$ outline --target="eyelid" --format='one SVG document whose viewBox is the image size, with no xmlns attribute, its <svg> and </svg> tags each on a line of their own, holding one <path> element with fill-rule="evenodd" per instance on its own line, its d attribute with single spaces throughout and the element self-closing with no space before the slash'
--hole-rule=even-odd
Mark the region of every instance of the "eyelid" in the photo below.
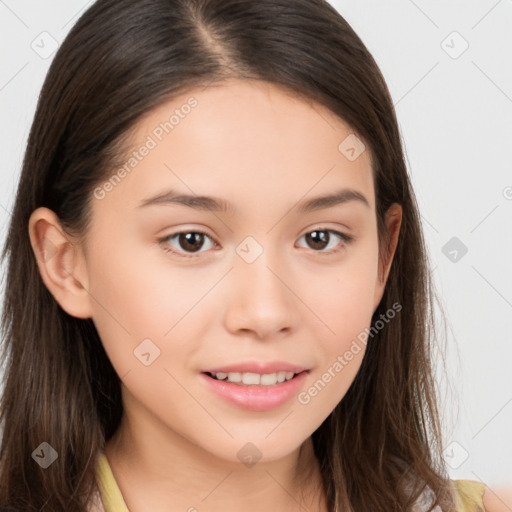
<svg viewBox="0 0 512 512">
<path fill-rule="evenodd" d="M 312 226 L 306 229 L 300 236 L 303 236 L 308 233 L 315 231 L 325 231 L 334 232 L 339 234 L 348 238 L 354 239 L 355 237 L 349 234 L 350 230 L 351 229 L 344 225 L 340 228 L 339 224 L 334 227 L 329 227 L 326 222 L 325 224 L 319 223 Z M 342 230 L 348 231 L 346 233 Z"/>
</svg>

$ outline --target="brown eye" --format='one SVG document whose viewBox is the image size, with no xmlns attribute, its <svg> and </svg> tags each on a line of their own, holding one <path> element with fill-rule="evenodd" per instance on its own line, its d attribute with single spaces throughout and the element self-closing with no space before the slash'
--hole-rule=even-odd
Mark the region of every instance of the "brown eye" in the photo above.
<svg viewBox="0 0 512 512">
<path fill-rule="evenodd" d="M 205 252 L 200 250 L 204 245 L 206 239 L 212 240 L 210 236 L 201 231 L 182 231 L 170 235 L 160 240 L 165 245 L 166 243 L 175 248 L 166 248 L 167 251 L 179 254 L 182 253 L 190 253 Z M 176 245 L 171 244 L 170 241 L 177 242 Z M 188 254 L 182 254 L 185 256 Z"/>
<path fill-rule="evenodd" d="M 341 245 L 342 248 L 351 241 L 353 240 L 353 238 L 343 233 L 330 229 L 316 229 L 303 235 L 309 247 L 318 252 L 324 252 L 328 253 L 337 252 L 336 247 Z M 327 247 L 335 250 L 327 251 L 323 251 Z M 344 242 L 342 245 L 339 242 L 340 237 Z M 336 243 L 336 238 L 339 241 Z"/>
<path fill-rule="evenodd" d="M 191 232 L 189 233 L 181 233 L 177 235 L 178 242 L 181 248 L 187 251 L 195 252 L 200 249 L 204 242 L 204 234 L 195 232 Z"/>
<path fill-rule="evenodd" d="M 305 235 L 305 236 L 308 243 L 312 248 L 320 250 L 324 249 L 328 244 L 330 240 L 330 237 L 327 231 L 313 231 Z"/>
</svg>

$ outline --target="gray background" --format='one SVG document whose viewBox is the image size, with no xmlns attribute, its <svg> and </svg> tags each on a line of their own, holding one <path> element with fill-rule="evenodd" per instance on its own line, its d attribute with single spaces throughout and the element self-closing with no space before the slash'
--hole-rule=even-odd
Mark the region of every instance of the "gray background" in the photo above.
<svg viewBox="0 0 512 512">
<path fill-rule="evenodd" d="M 441 375 L 442 365 L 438 366 L 446 447 L 445 454 L 452 478 L 466 478 L 482 481 L 491 486 L 512 482 L 512 176 L 511 168 L 512 114 L 512 42 L 510 38 L 512 23 L 512 4 L 511 0 L 460 1 L 364 0 L 336 1 L 331 1 L 363 40 L 381 68 L 395 103 L 409 168 L 419 203 L 437 290 L 448 321 L 446 339 L 439 339 L 440 348 L 446 343 L 446 366 L 448 380 Z M 0 141 L 2 164 L 0 168 L 0 241 L 4 241 L 25 146 L 38 95 L 55 48 L 65 37 L 81 12 L 93 2 L 77 0 L 27 1 L 0 0 L 0 33 L 2 52 L 0 83 Z"/>
</svg>

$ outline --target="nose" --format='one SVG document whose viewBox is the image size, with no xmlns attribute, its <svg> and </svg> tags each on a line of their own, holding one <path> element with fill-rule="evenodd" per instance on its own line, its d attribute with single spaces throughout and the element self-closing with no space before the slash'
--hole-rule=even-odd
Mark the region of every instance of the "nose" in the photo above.
<svg viewBox="0 0 512 512">
<path fill-rule="evenodd" d="M 298 309 L 300 302 L 293 292 L 292 277 L 290 272 L 283 270 L 283 262 L 279 263 L 279 258 L 270 255 L 270 251 L 264 250 L 262 254 L 250 264 L 242 258 L 236 258 L 234 269 L 230 274 L 230 289 L 225 316 L 225 328 L 235 334 L 242 332 L 248 333 L 260 339 L 269 339 L 288 334 L 296 328 L 301 313 Z"/>
</svg>

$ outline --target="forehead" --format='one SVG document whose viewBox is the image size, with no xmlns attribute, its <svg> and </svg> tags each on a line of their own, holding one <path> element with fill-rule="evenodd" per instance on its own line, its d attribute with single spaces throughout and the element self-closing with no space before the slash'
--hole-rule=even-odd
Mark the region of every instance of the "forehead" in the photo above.
<svg viewBox="0 0 512 512">
<path fill-rule="evenodd" d="M 119 206 L 134 205 L 143 198 L 171 188 L 187 193 L 228 197 L 241 207 L 266 200 L 270 203 L 295 200 L 346 187 L 358 190 L 365 195 L 373 209 L 374 203 L 370 151 L 364 150 L 355 158 L 347 158 L 346 147 L 352 143 L 353 131 L 342 119 L 320 104 L 302 99 L 283 87 L 263 81 L 232 79 L 218 84 L 193 89 L 166 102 L 149 112 L 138 121 L 131 134 L 131 149 L 126 156 L 124 177 L 110 194 L 110 199 L 118 202 Z"/>
</svg>

